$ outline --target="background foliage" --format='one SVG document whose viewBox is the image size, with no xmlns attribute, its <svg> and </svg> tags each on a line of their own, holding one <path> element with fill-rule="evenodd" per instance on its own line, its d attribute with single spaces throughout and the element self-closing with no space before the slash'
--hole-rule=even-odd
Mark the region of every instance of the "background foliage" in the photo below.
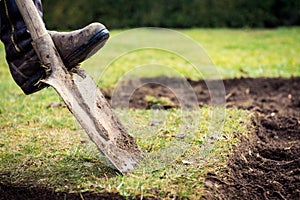
<svg viewBox="0 0 300 200">
<path fill-rule="evenodd" d="M 72 29 L 81 27 L 93 21 L 100 21 L 110 28 L 129 28 L 136 27 L 155 26 L 172 28 L 209 27 L 270 27 L 285 26 L 300 25 L 300 1 L 298 0 L 209 0 L 155 0 L 116 0 L 112 1 L 102 0 L 66 0 L 62 1 L 58 0 L 44 0 L 45 18 L 48 28 L 53 29 Z"/>
</svg>

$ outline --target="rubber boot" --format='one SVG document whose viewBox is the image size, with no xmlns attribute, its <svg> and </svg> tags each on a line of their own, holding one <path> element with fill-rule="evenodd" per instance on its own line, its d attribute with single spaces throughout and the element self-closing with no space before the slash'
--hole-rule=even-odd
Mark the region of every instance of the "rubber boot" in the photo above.
<svg viewBox="0 0 300 200">
<path fill-rule="evenodd" d="M 40 81 L 52 72 L 51 70 L 44 67 L 39 59 L 32 46 L 32 40 L 27 28 L 15 2 L 15 0 L 0 0 L 0 40 L 4 43 L 6 55 L 6 59 L 10 69 L 11 74 L 15 81 L 21 88 L 25 94 L 31 94 L 40 90 L 48 85 Z M 109 33 L 105 26 L 99 23 L 93 23 L 82 29 L 76 31 L 60 33 L 53 31 L 49 31 L 49 32 L 60 55 L 65 65 L 69 70 L 97 52 L 105 43 L 109 37 Z M 33 1 L 37 8 L 41 17 L 42 17 L 42 5 L 40 0 L 33 0 Z"/>
</svg>

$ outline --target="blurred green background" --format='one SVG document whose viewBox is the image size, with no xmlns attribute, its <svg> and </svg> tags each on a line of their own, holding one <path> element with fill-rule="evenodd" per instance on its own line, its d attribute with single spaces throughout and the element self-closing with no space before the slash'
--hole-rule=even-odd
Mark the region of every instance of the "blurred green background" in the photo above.
<svg viewBox="0 0 300 200">
<path fill-rule="evenodd" d="M 293 26 L 300 25 L 300 0 L 188 0 L 190 1 L 182 0 L 115 0 L 111 1 L 103 0 L 43 0 L 45 13 L 44 18 L 49 29 L 75 29 L 83 26 L 93 21 L 99 21 L 104 23 L 108 28 L 113 29 L 152 26 L 158 27 L 175 28 L 208 27 L 234 27 L 238 28 L 245 27 L 255 27 L 266 28 L 282 26 Z"/>
</svg>

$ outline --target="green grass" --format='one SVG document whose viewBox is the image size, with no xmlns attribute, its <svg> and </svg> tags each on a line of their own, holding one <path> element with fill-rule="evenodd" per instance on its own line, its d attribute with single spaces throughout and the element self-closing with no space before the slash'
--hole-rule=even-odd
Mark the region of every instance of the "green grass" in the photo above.
<svg viewBox="0 0 300 200">
<path fill-rule="evenodd" d="M 179 33 L 168 33 L 162 34 L 159 32 L 153 35 L 151 31 L 141 30 L 135 36 L 135 32 L 117 31 L 112 31 L 112 36 L 105 48 L 89 60 L 83 65 L 102 86 L 108 87 L 117 83 L 122 76 L 130 71 L 130 76 L 157 76 L 161 75 L 190 77 L 194 79 L 209 79 L 214 76 L 218 78 L 253 77 L 288 77 L 300 75 L 300 57 L 297 55 L 300 50 L 300 27 L 292 28 L 264 29 L 199 29 L 179 30 Z M 215 74 L 207 76 L 206 67 L 207 64 L 216 66 Z M 196 70 L 191 64 L 195 64 L 200 66 L 200 72 Z M 162 66 L 159 71 L 150 67 L 156 65 Z M 199 44 L 203 51 L 194 48 L 194 44 Z M 143 66 L 143 70 L 133 70 L 140 66 Z M 162 49 L 154 49 L 150 47 L 160 46 Z M 173 53 L 174 49 L 178 51 L 179 55 Z M 149 47 L 139 49 L 134 47 Z M 192 40 L 185 39 L 186 36 Z M 157 41 L 158 45 L 154 42 Z M 121 56 L 122 53 L 126 54 Z"/>
<path fill-rule="evenodd" d="M 202 43 L 203 47 L 207 49 L 210 56 L 220 71 L 223 78 L 230 78 L 243 76 L 250 77 L 260 77 L 264 76 L 271 77 L 281 77 L 300 76 L 300 59 L 297 53 L 300 48 L 300 37 L 299 33 L 300 31 L 299 26 L 295 28 L 282 28 L 267 30 L 255 30 L 251 29 L 247 30 L 205 30 L 198 31 L 194 30 L 185 33 L 189 35 L 198 41 Z"/>
<path fill-rule="evenodd" d="M 172 144 L 186 147 L 187 151 L 179 151 L 176 156 L 170 153 L 170 161 L 164 168 L 162 164 L 153 168 L 150 164 L 144 165 L 136 171 L 126 176 L 120 176 L 107 167 L 105 160 L 90 141 L 66 108 L 62 107 L 49 107 L 50 103 L 62 101 L 51 87 L 31 96 L 24 96 L 10 76 L 8 68 L 5 63 L 3 46 L 0 46 L 0 168 L 1 182 L 7 183 L 41 185 L 54 188 L 58 191 L 75 192 L 117 192 L 124 196 L 142 195 L 166 198 L 171 196 L 195 198 L 205 194 L 204 179 L 206 172 L 221 173 L 226 165 L 226 159 L 241 135 L 248 134 L 251 114 L 243 110 L 227 109 L 222 129 L 218 131 L 219 137 L 210 149 L 209 143 L 210 125 L 213 108 L 209 107 L 204 107 L 191 113 L 177 109 L 167 111 L 117 110 L 118 115 L 130 133 L 136 136 L 139 145 L 150 156 Z M 288 77 L 293 76 L 299 76 L 300 59 L 297 54 L 300 50 L 300 28 L 282 28 L 271 30 L 254 30 L 202 29 L 182 30 L 181 32 L 189 36 L 201 44 L 215 65 L 221 78 L 230 78 L 244 76 L 256 77 L 263 76 L 275 77 L 280 76 Z M 110 63 L 104 77 L 100 75 L 106 65 L 101 65 L 117 55 L 113 53 L 109 54 L 103 50 L 83 64 L 88 71 L 102 87 L 113 87 L 127 71 L 143 64 L 166 66 L 156 70 L 145 70 L 133 72 L 130 76 L 186 76 L 194 78 L 206 78 L 200 73 L 194 70 L 188 61 L 171 52 L 154 49 L 138 50 L 127 54 Z M 188 124 L 182 119 L 189 119 L 189 115 L 199 117 L 195 132 L 180 130 L 180 124 Z M 195 53 L 183 48 L 184 44 L 177 43 L 169 46 L 183 49 L 182 53 L 187 57 L 193 57 Z M 128 49 L 125 44 L 117 44 L 112 48 L 120 51 Z M 164 103 L 165 99 L 155 99 L 148 97 L 148 101 Z M 179 139 L 173 136 L 180 133 L 187 135 L 184 139 Z M 112 31 L 113 37 L 122 31 Z M 160 119 L 152 126 L 150 124 L 156 119 Z M 202 151 L 205 144 L 209 151 Z M 130 45 L 135 40 L 127 40 Z M 189 160 L 192 164 L 184 164 Z"/>
<path fill-rule="evenodd" d="M 235 142 L 234 133 L 247 133 L 248 114 L 242 111 L 234 110 L 228 110 L 227 117 L 220 137 L 212 151 L 208 153 L 201 150 L 201 146 L 206 140 L 210 117 L 210 108 L 199 109 L 201 120 L 195 133 L 187 136 L 186 141 L 188 148 L 176 156 L 171 157 L 171 163 L 167 162 L 165 166 L 154 167 L 146 165 L 131 174 L 123 177 L 106 167 L 105 161 L 92 143 L 88 140 L 83 132 L 78 128 L 65 108 L 50 109 L 40 108 L 47 111 L 39 114 L 33 114 L 34 111 L 25 113 L 33 118 L 25 120 L 11 118 L 14 123 L 1 122 L 1 141 L 0 145 L 1 165 L 1 178 L 2 182 L 38 184 L 56 188 L 57 191 L 78 192 L 90 191 L 97 192 L 118 192 L 125 196 L 140 195 L 164 197 L 169 193 L 178 196 L 195 197 L 204 194 L 203 178 L 207 171 L 218 171 L 225 167 L 226 156 Z M 165 111 L 166 119 L 159 127 L 149 127 L 149 123 L 154 111 L 139 111 L 127 110 L 119 112 L 121 120 L 123 115 L 135 122 L 128 125 L 123 118 L 124 123 L 131 133 L 137 136 L 138 143 L 143 150 L 150 153 L 158 151 L 162 147 L 166 146 L 170 143 L 179 140 L 171 136 L 179 132 L 178 127 L 182 120 L 178 110 Z M 185 165 L 181 160 L 187 160 L 194 163 L 191 165 Z M 147 131 L 154 135 L 145 137 Z M 153 189 L 159 190 L 159 194 L 153 193 Z M 64 128 L 61 123 L 70 126 Z M 61 119 L 65 122 L 55 122 Z M 133 131 L 139 130 L 138 134 Z M 44 116 L 49 119 L 44 120 Z"/>
</svg>

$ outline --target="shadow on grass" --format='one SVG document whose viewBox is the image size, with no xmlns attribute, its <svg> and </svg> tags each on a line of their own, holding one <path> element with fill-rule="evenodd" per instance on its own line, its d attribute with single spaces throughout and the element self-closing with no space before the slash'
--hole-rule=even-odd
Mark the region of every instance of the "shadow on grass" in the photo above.
<svg viewBox="0 0 300 200">
<path fill-rule="evenodd" d="M 100 193 L 87 192 L 83 193 L 76 193 L 56 192 L 50 188 L 33 186 L 24 184 L 25 185 L 17 185 L 0 183 L 0 195 L 1 193 L 0 199 L 3 200 L 25 200 L 23 199 L 32 200 L 50 200 L 48 199 L 54 200 L 69 199 L 67 200 L 88 199 L 112 199 L 114 200 L 125 199 L 125 198 L 118 194 L 114 193 L 110 193 L 106 192 Z"/>
<path fill-rule="evenodd" d="M 64 199 L 71 200 L 77 200 L 109 199 L 117 200 L 126 198 L 120 195 L 121 194 L 105 191 L 105 190 L 97 192 L 93 191 L 82 192 L 78 191 L 72 192 L 59 192 L 55 191 L 56 187 L 47 186 L 37 183 L 33 180 L 24 181 L 17 183 L 11 183 L 9 180 L 15 175 L 9 172 L 7 173 L 0 173 L 0 200 L 51 200 L 66 200 Z M 118 176 L 118 172 L 111 168 L 102 166 L 100 169 L 98 165 L 98 169 L 102 172 L 106 171 L 105 175 L 99 172 L 98 176 L 109 178 Z M 89 173 L 92 173 L 96 170 L 92 168 L 89 170 L 85 170 L 82 173 L 78 172 L 78 176 L 83 176 Z M 69 173 L 77 173 L 71 169 L 70 169 Z M 38 171 L 35 175 L 39 176 Z M 63 187 L 63 185 L 60 186 Z"/>
</svg>

